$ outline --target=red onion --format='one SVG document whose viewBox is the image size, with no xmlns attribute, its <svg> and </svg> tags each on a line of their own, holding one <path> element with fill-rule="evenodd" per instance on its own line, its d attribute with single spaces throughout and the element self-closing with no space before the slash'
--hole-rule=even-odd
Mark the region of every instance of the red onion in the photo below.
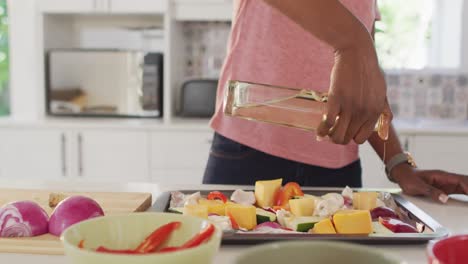
<svg viewBox="0 0 468 264">
<path fill-rule="evenodd" d="M 7 204 L 0 209 L 0 237 L 30 237 L 44 234 L 48 232 L 48 216 L 44 209 L 34 202 L 30 201 L 20 201 Z"/>
<path fill-rule="evenodd" d="M 267 227 L 267 228 L 280 229 L 291 231 L 291 229 L 286 228 L 275 222 L 265 222 L 256 226 L 255 230 Z"/>
<path fill-rule="evenodd" d="M 98 203 L 90 198 L 82 196 L 72 196 L 65 199 L 59 203 L 51 215 L 49 223 L 49 232 L 54 235 L 60 236 L 63 231 L 70 226 L 76 223 L 92 218 L 101 216 L 105 215 L 102 209 Z"/>
</svg>

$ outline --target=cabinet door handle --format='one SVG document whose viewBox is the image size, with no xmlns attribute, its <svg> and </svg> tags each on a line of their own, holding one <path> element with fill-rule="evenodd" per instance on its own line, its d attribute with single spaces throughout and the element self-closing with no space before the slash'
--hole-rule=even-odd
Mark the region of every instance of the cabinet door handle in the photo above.
<svg viewBox="0 0 468 264">
<path fill-rule="evenodd" d="M 99 0 L 93 0 L 93 11 L 96 12 L 98 8 L 97 1 Z"/>
<path fill-rule="evenodd" d="M 108 9 L 107 12 L 111 12 L 112 10 L 112 0 L 107 0 L 107 5 Z"/>
<path fill-rule="evenodd" d="M 78 176 L 82 177 L 83 175 L 83 138 L 81 133 L 79 133 L 78 136 Z"/>
<path fill-rule="evenodd" d="M 65 178 L 67 175 L 67 167 L 66 150 L 66 137 L 64 133 L 62 133 L 61 136 L 61 154 L 62 170 L 62 174 Z"/>
</svg>

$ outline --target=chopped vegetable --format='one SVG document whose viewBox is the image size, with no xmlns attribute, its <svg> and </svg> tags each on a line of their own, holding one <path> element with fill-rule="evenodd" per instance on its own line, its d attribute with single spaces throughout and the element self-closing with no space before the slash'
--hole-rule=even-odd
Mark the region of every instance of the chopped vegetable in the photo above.
<svg viewBox="0 0 468 264">
<path fill-rule="evenodd" d="M 373 221 L 375 222 L 372 222 L 373 229 L 373 233 L 376 234 L 381 234 L 386 235 L 393 234 L 393 232 L 384 226 L 378 221 Z"/>
<path fill-rule="evenodd" d="M 207 207 L 208 212 L 209 216 L 210 214 L 225 215 L 225 208 L 227 204 L 220 200 L 214 200 L 200 199 L 199 201 L 199 205 L 202 205 Z"/>
<path fill-rule="evenodd" d="M 288 208 L 289 206 L 289 200 L 295 196 L 303 196 L 304 194 L 299 184 L 295 182 L 288 182 L 283 188 L 278 191 L 276 198 L 276 206 L 278 206 L 284 208 Z"/>
<path fill-rule="evenodd" d="M 276 218 L 276 214 L 266 210 L 260 208 L 256 208 L 256 212 L 257 224 L 260 224 L 266 222 L 275 222 L 277 217 Z"/>
<path fill-rule="evenodd" d="M 325 217 L 331 216 L 335 213 L 340 210 L 344 207 L 344 199 L 340 194 L 334 193 L 330 193 L 323 196 L 318 200 L 316 202 L 316 206 L 315 208 L 314 215 Z"/>
<path fill-rule="evenodd" d="M 30 237 L 44 234 L 48 232 L 48 222 L 49 218 L 46 212 L 37 203 L 30 201 L 19 201 L 7 204 L 0 209 L 0 237 Z"/>
<path fill-rule="evenodd" d="M 186 195 L 184 193 L 177 191 L 173 191 L 175 192 L 171 192 L 171 198 L 169 207 L 172 208 L 182 208 L 185 204 Z"/>
<path fill-rule="evenodd" d="M 418 233 L 418 230 L 414 227 L 402 221 L 397 219 L 387 218 L 379 218 L 380 223 L 391 231 L 395 233 Z"/>
<path fill-rule="evenodd" d="M 49 232 L 56 236 L 60 236 L 63 231 L 70 226 L 79 222 L 92 218 L 101 216 L 105 215 L 102 209 L 98 203 L 90 198 L 82 196 L 71 196 L 60 202 L 52 213 L 50 218 L 49 225 Z"/>
<path fill-rule="evenodd" d="M 376 207 L 377 207 L 377 201 L 378 193 L 376 192 L 358 192 L 353 194 L 353 205 L 354 209 L 361 210 L 371 210 Z"/>
<path fill-rule="evenodd" d="M 307 197 L 308 198 L 303 198 L 297 199 L 293 199 L 289 200 L 289 204 L 291 212 L 292 213 L 297 216 L 312 216 L 314 212 L 315 204 L 315 200 L 316 199 Z"/>
<path fill-rule="evenodd" d="M 78 248 L 83 249 L 84 247 L 84 240 L 81 240 L 78 245 Z"/>
<path fill-rule="evenodd" d="M 256 202 L 255 194 L 252 192 L 247 192 L 240 189 L 236 189 L 232 194 L 230 199 L 236 203 L 244 205 L 254 205 Z"/>
<path fill-rule="evenodd" d="M 237 222 L 233 216 L 232 213 L 228 212 L 227 213 L 227 214 L 231 222 L 232 228 L 238 230 L 236 229 L 240 229 L 240 228 Z"/>
<path fill-rule="evenodd" d="M 276 211 L 277 220 L 280 225 L 284 227 L 286 227 L 286 219 L 293 216 L 292 215 L 291 212 L 288 211 L 283 209 L 279 209 L 281 210 Z"/>
<path fill-rule="evenodd" d="M 292 231 L 293 230 L 282 226 L 279 224 L 275 222 L 265 222 L 256 226 L 254 230 L 256 231 L 263 230 L 266 228 L 279 229 L 290 231 Z"/>
<path fill-rule="evenodd" d="M 244 228 L 248 230 L 252 230 L 257 225 L 256 216 L 256 207 L 254 206 L 234 205 L 230 205 L 226 207 L 226 214 L 231 217 L 233 217 L 240 228 Z"/>
<path fill-rule="evenodd" d="M 141 253 L 147 253 L 156 251 L 158 248 L 160 246 L 168 239 L 173 232 L 175 230 L 179 228 L 181 224 L 180 222 L 171 222 L 167 224 L 162 226 L 157 229 L 146 238 L 145 239 L 135 250 L 136 252 Z"/>
<path fill-rule="evenodd" d="M 217 199 L 223 201 L 223 203 L 226 203 L 228 199 L 227 198 L 224 194 L 218 191 L 212 191 L 214 192 L 210 192 L 207 197 L 208 200 L 215 200 Z"/>
<path fill-rule="evenodd" d="M 399 218 L 395 211 L 389 207 L 381 206 L 382 207 L 377 207 L 373 209 L 370 211 L 372 219 L 374 220 L 378 220 L 380 218 L 378 217 L 387 218 L 392 218 L 397 219 Z"/>
<path fill-rule="evenodd" d="M 278 191 L 280 190 L 282 183 L 282 179 L 274 179 L 276 180 L 261 181 L 257 181 L 255 184 L 255 195 L 257 206 L 264 208 L 271 207 L 274 205 L 276 196 Z"/>
<path fill-rule="evenodd" d="M 336 234 L 336 231 L 334 226 L 330 218 L 326 218 L 322 220 L 318 222 L 317 222 L 311 230 L 309 230 L 309 233 L 320 234 Z"/>
<path fill-rule="evenodd" d="M 369 234 L 373 232 L 372 226 L 372 222 L 369 210 L 344 210 L 340 211 L 333 215 L 333 222 L 337 233 L 342 234 Z"/>
<path fill-rule="evenodd" d="M 197 193 L 194 193 L 184 197 L 184 206 L 187 205 L 194 205 L 198 204 L 198 203 L 201 198 L 201 193 L 199 192 L 195 192 Z"/>
<path fill-rule="evenodd" d="M 324 219 L 323 217 L 317 217 L 311 216 L 305 217 L 299 217 L 291 216 L 293 217 L 285 218 L 286 227 L 299 232 L 307 232 L 314 227 L 315 224 Z"/>
</svg>

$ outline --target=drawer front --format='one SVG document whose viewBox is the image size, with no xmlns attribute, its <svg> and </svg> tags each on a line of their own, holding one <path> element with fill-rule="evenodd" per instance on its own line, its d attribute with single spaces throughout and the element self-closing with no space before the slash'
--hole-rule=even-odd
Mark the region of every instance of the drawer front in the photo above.
<svg viewBox="0 0 468 264">
<path fill-rule="evenodd" d="M 209 152 L 213 135 L 211 132 L 203 132 L 195 131 L 181 132 L 176 131 L 172 132 L 155 132 L 151 134 L 151 169 L 200 169 L 205 167 L 209 154 Z"/>
</svg>

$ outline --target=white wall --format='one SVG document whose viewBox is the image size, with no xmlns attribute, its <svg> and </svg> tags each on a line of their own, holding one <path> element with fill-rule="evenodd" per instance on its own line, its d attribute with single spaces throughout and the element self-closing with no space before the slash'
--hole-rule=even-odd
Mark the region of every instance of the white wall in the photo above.
<svg viewBox="0 0 468 264">
<path fill-rule="evenodd" d="M 462 69 L 466 72 L 468 72 L 468 0 L 464 0 L 463 13 L 463 20 L 462 33 L 463 31 L 462 58 L 461 63 Z"/>
<path fill-rule="evenodd" d="M 38 43 L 38 39 L 42 40 L 42 37 L 37 37 L 38 31 L 36 28 L 40 26 L 36 10 L 36 0 L 7 0 L 9 19 L 10 71 L 10 103 L 12 116 L 16 119 L 36 119 L 45 114 L 44 113 L 45 92 L 38 88 L 43 86 L 38 84 L 38 58 L 43 54 L 38 52 L 42 44 Z"/>
</svg>

